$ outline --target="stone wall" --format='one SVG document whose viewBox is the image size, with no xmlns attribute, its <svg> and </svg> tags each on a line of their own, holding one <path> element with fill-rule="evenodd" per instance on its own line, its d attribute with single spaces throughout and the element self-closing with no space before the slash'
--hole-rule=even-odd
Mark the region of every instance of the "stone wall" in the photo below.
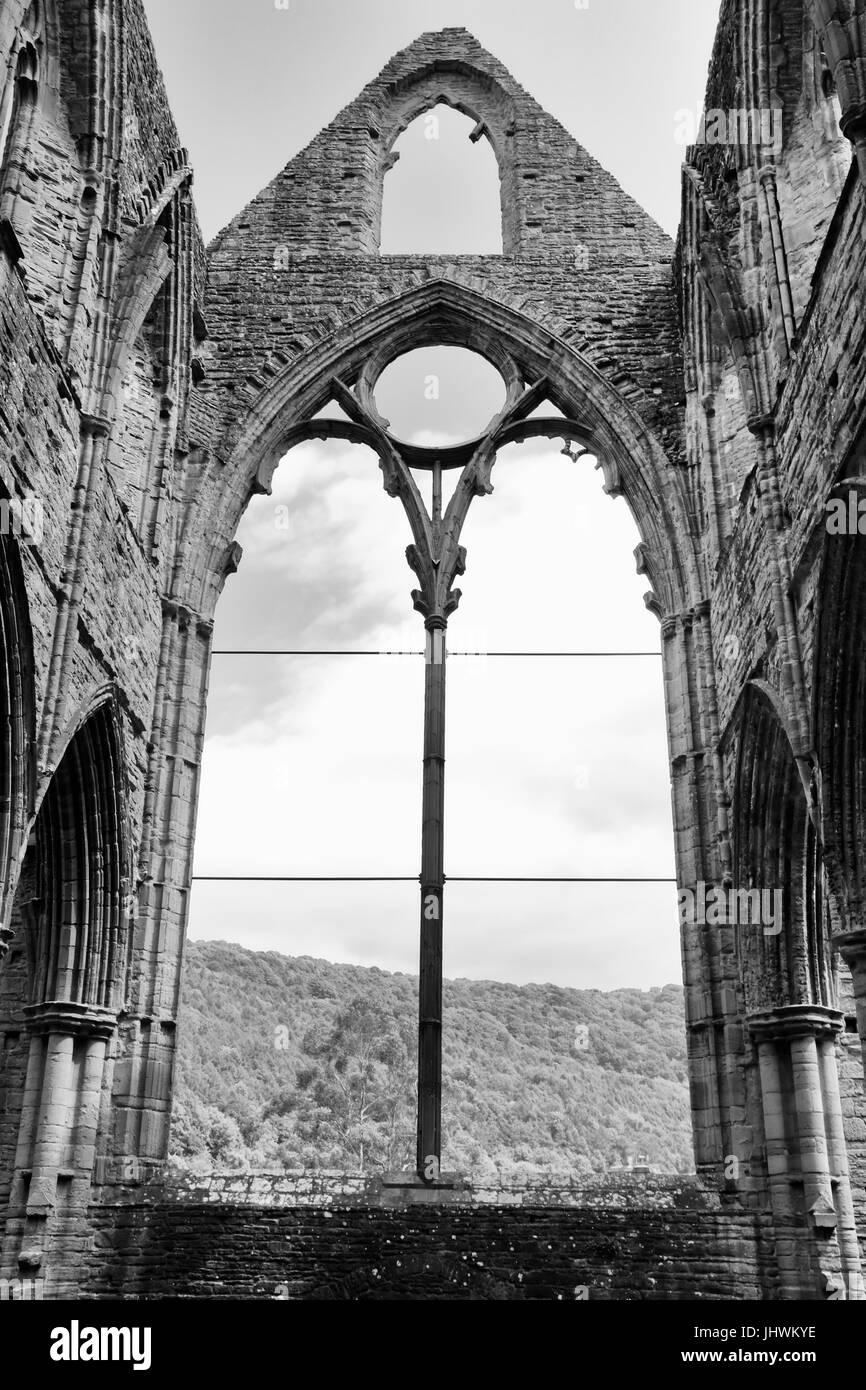
<svg viewBox="0 0 866 1390">
<path fill-rule="evenodd" d="M 102 1205 L 251 1205 L 273 1207 L 358 1207 L 384 1205 L 402 1200 L 400 1176 L 347 1175 L 325 1170 L 314 1172 L 195 1174 L 180 1172 L 162 1177 L 145 1167 L 134 1178 L 129 1171 L 108 1181 L 98 1170 L 93 1191 L 95 1201 Z M 564 1207 L 657 1210 L 721 1210 L 721 1194 L 690 1176 L 622 1174 L 553 1182 L 479 1184 L 456 1178 L 447 1199 L 453 1204 L 472 1207 L 489 1205 L 546 1208 Z M 417 1190 L 414 1198 L 435 1200 L 435 1189 Z"/>
<path fill-rule="evenodd" d="M 411 1204 L 376 1180 L 329 1175 L 220 1176 L 161 1190 L 157 1185 L 105 1187 L 90 1214 L 92 1241 L 83 1289 L 86 1298 L 380 1299 L 589 1300 L 761 1298 L 773 1293 L 766 1260 L 771 1236 L 766 1218 L 721 1209 L 718 1197 L 687 1179 L 616 1179 L 569 1189 L 521 1188 L 456 1193 L 447 1203 Z"/>
<path fill-rule="evenodd" d="M 182 417 L 189 383 L 194 297 L 203 271 L 203 249 L 188 194 L 189 176 L 139 0 L 96 5 L 84 0 L 39 4 L 10 0 L 0 11 L 0 64 L 3 110 L 13 113 L 0 169 L 0 498 L 27 498 L 40 522 L 33 536 L 3 529 L 3 663 L 16 678 L 2 683 L 1 917 L 0 926 L 0 1268 L 18 1271 L 18 1261 L 74 1263 L 82 1247 L 81 1229 L 95 1153 L 110 1153 L 127 1137 L 116 1128 L 122 1103 L 140 1104 L 141 1067 L 123 1068 L 153 1021 L 135 1016 L 132 983 L 156 971 L 143 952 L 137 920 L 141 883 L 154 877 L 145 835 L 163 755 L 153 713 L 166 680 L 163 628 L 176 542 L 167 499 L 183 489 Z M 159 339 L 137 393 L 128 389 L 142 335 Z M 167 1122 L 167 1086 L 151 1050 L 147 1081 L 159 1083 L 151 1105 Z M 7 553 L 20 582 L 7 591 Z"/>
</svg>

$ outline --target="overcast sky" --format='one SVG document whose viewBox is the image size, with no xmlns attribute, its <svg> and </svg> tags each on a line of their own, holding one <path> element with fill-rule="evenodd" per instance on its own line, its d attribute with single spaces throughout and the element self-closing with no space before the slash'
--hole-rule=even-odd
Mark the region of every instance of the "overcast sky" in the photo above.
<svg viewBox="0 0 866 1390">
<path fill-rule="evenodd" d="M 208 240 L 383 69 L 390 57 L 426 31 L 464 26 L 506 66 L 517 80 L 589 150 L 672 236 L 677 229 L 680 205 L 679 170 L 685 152 L 675 139 L 676 111 L 701 109 L 720 2 L 713 0 L 594 0 L 582 9 L 572 0 L 315 0 L 289 0 L 289 10 L 277 10 L 273 0 L 144 0 L 178 126 L 196 171 L 195 198 Z"/>
<path fill-rule="evenodd" d="M 211 236 L 384 65 L 390 55 L 426 29 L 467 26 L 672 234 L 677 226 L 681 149 L 673 138 L 675 112 L 700 105 L 719 0 L 591 0 L 587 11 L 566 0 L 536 3 L 292 0 L 288 13 L 263 1 L 145 0 L 176 116 L 196 169 L 195 193 L 206 236 Z M 673 875 L 673 847 L 660 661 L 656 658 L 513 660 L 452 655 L 448 671 L 446 869 L 449 875 Z M 212 673 L 196 860 L 197 874 L 418 874 L 424 665 L 420 657 L 217 658 Z M 469 553 L 462 602 L 449 631 L 449 650 L 659 651 L 659 623 L 646 611 L 632 553 L 639 538 L 625 502 L 605 497 L 594 461 L 563 458 L 555 441 L 505 450 L 494 469 L 494 494 L 474 501 L 463 539 Z M 296 448 L 277 471 L 272 497 L 255 499 L 238 533 L 245 555 L 218 608 L 215 647 L 421 650 L 424 628 L 408 597 L 416 582 L 404 559 L 410 534 L 401 506 L 383 492 L 377 459 L 366 450 L 335 442 Z M 664 885 L 450 885 L 445 900 L 446 975 L 603 988 L 661 985 L 681 978 L 675 889 Z M 417 970 L 418 888 L 405 885 L 196 885 L 192 908 L 192 936 L 413 972 Z M 420 121 L 406 133 L 386 190 L 383 250 L 496 251 L 499 237 L 496 166 L 485 144 L 469 145 L 462 116 L 444 111 L 438 140 L 430 141 Z M 500 407 L 504 388 L 490 367 L 468 354 L 435 348 L 398 362 L 380 382 L 377 403 L 397 436 L 428 442 L 472 437 Z"/>
</svg>

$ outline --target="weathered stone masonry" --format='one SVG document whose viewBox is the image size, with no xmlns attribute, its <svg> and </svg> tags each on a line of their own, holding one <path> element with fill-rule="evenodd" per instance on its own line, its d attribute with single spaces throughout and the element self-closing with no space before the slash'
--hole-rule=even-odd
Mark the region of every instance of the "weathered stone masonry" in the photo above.
<svg viewBox="0 0 866 1390">
<path fill-rule="evenodd" d="M 723 1213 L 718 1195 L 679 1179 L 604 1181 L 570 1190 L 512 1188 L 457 1196 L 451 1202 L 407 1207 L 404 1199 L 375 1182 L 324 1175 L 301 1179 L 289 1175 L 283 1178 L 215 1179 L 201 1188 L 175 1189 L 169 1206 L 164 1187 L 122 1185 L 96 1195 L 101 1199 L 92 1210 L 93 1247 L 81 1285 L 85 1298 L 112 1297 L 146 1287 L 150 1296 L 296 1300 L 394 1299 L 573 1300 L 758 1298 L 768 1293 L 760 1257 L 763 1243 L 772 1241 L 770 1218 L 755 1213 Z"/>
<path fill-rule="evenodd" d="M 557 1253 L 557 1277 L 536 1287 L 556 1297 L 583 1267 L 611 1297 L 647 1296 L 615 1270 L 626 1258 L 668 1296 L 860 1297 L 866 1139 L 861 1045 L 866 1037 L 866 809 L 866 539 L 828 534 L 825 505 L 833 496 L 864 495 L 866 181 L 866 0 L 724 0 L 709 76 L 706 109 L 780 112 L 782 139 L 770 145 L 746 135 L 689 149 L 683 173 L 683 218 L 677 246 L 465 30 L 426 34 L 401 53 L 204 251 L 190 195 L 191 173 L 171 117 L 139 0 L 6 0 L 0 25 L 0 503 L 40 503 L 37 527 L 2 535 L 0 1049 L 0 1276 L 40 1269 L 49 1293 L 164 1292 L 158 1269 L 170 1247 L 179 1288 L 205 1296 L 199 1265 L 254 1297 L 258 1235 L 282 1231 L 267 1279 L 376 1297 L 364 1249 L 401 1234 L 451 1289 L 447 1236 L 497 1253 L 496 1296 L 521 1296 L 507 1250 L 495 1246 L 499 1207 L 442 1212 L 352 1207 L 348 1245 L 302 1203 L 277 1215 L 161 1196 L 151 1177 L 134 1201 L 119 1184 L 164 1162 L 213 617 L 222 586 L 241 560 L 234 534 L 252 495 L 268 489 L 276 462 L 301 439 L 337 433 L 375 447 L 392 497 L 405 486 L 371 399 L 377 373 L 408 347 L 451 342 L 486 354 L 510 385 L 502 438 L 554 433 L 592 449 L 608 492 L 626 497 L 642 535 L 636 558 L 661 624 L 679 884 L 782 892 L 784 931 L 770 936 L 755 926 L 682 926 L 698 1188 L 676 1213 L 635 1209 L 628 1228 L 591 1205 L 533 1213 Z M 397 136 L 415 116 L 444 100 L 470 115 L 495 152 L 502 178 L 503 257 L 379 256 L 382 187 Z M 492 458 L 469 466 L 461 486 L 487 492 Z M 548 426 L 526 417 L 545 398 L 566 418 Z M 352 423 L 313 421 L 336 396 Z M 593 1263 L 587 1242 L 605 1229 L 611 1253 Z M 707 1220 L 703 1193 L 721 1201 Z"/>
</svg>

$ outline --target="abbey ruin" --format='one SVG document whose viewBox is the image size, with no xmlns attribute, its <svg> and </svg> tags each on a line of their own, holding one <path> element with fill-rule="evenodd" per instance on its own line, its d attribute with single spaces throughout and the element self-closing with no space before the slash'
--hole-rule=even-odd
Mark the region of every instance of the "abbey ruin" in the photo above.
<svg viewBox="0 0 866 1390">
<path fill-rule="evenodd" d="M 567 1297 L 588 1284 L 603 1298 L 862 1299 L 866 1210 L 866 535 L 866 325 L 866 0 L 723 0 L 701 125 L 682 168 L 682 228 L 675 244 L 465 29 L 426 33 L 404 50 L 207 247 L 140 0 L 5 0 L 0 11 L 0 703 L 0 854 L 0 1279 L 39 1275 L 48 1297 L 180 1291 L 195 1295 L 366 1297 L 384 1268 L 398 1296 L 416 1285 L 447 1297 L 459 1252 L 472 1250 L 479 1296 Z M 497 447 L 537 433 L 593 451 L 606 492 L 625 497 L 642 536 L 636 559 L 661 628 L 679 888 L 708 902 L 777 894 L 781 930 L 728 914 L 684 913 L 681 928 L 697 1179 L 660 1185 L 643 1200 L 529 1207 L 419 1187 L 413 1194 L 351 1185 L 317 1204 L 289 1191 L 278 1204 L 180 1195 L 163 1181 L 214 614 L 224 584 L 241 561 L 235 535 L 246 508 L 293 445 L 325 433 L 369 444 L 380 457 L 386 491 L 405 502 L 415 484 L 371 401 L 378 374 L 410 346 L 467 346 L 501 371 L 508 401 L 490 433 L 459 463 L 464 503 L 488 490 Z M 443 102 L 470 116 L 499 161 L 503 222 L 502 256 L 380 256 L 382 191 L 395 140 L 417 115 Z M 416 605 L 434 635 L 455 602 L 460 546 L 420 553 L 443 519 L 418 517 Z M 315 419 L 335 399 L 348 421 Z M 534 414 L 545 399 L 560 413 L 548 421 Z"/>
</svg>

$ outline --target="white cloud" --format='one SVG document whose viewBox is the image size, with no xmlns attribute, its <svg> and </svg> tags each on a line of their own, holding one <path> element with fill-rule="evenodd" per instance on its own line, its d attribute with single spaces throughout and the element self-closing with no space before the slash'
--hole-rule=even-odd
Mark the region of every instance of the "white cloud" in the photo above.
<svg viewBox="0 0 866 1390">
<path fill-rule="evenodd" d="M 659 660 L 452 658 L 448 665 L 446 867 L 453 875 L 669 875 L 673 856 L 660 664 Z M 216 659 L 195 860 L 197 873 L 415 875 L 419 860 L 423 664 L 420 657 Z M 465 596 L 448 632 L 450 650 L 656 650 L 659 627 L 641 603 L 646 582 L 634 573 L 635 530 L 624 504 L 610 502 L 591 463 L 565 461 L 554 444 L 510 449 L 494 469 L 495 493 L 474 503 L 466 536 L 470 565 L 461 585 Z M 403 556 L 408 528 L 398 503 L 384 495 L 376 460 L 366 451 L 333 444 L 298 448 L 278 471 L 274 497 L 257 501 L 243 525 L 246 558 L 218 614 L 216 647 L 332 646 L 421 650 L 424 631 L 407 595 L 414 581 Z M 662 984 L 680 975 L 675 891 L 663 885 L 453 885 L 446 892 L 446 973 L 596 987 Z M 249 946 L 414 971 L 417 967 L 418 888 L 409 884 L 195 886 L 191 929 L 195 936 L 240 940 Z M 274 542 L 270 514 L 275 505 L 289 506 L 290 530 Z"/>
</svg>

